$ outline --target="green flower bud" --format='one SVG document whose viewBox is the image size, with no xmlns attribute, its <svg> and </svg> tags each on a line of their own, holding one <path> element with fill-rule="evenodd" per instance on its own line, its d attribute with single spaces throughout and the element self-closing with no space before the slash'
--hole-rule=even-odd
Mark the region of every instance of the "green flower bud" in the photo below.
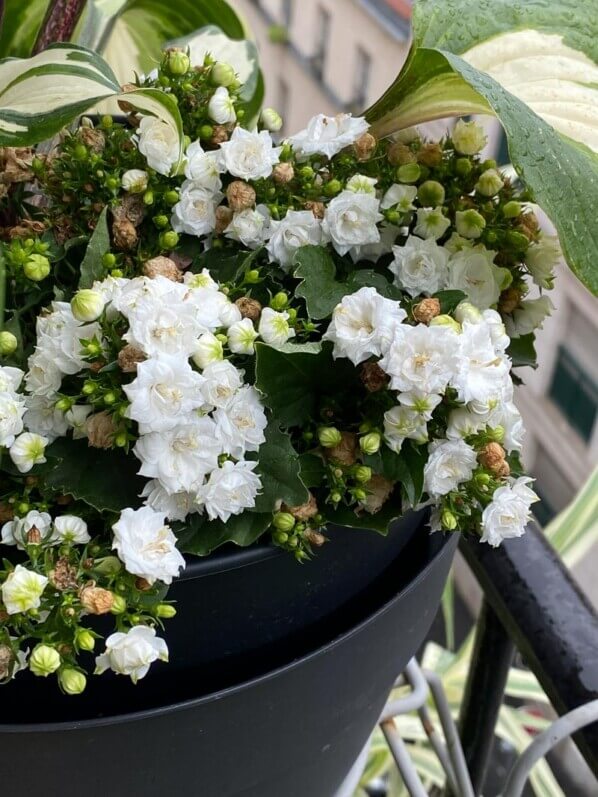
<svg viewBox="0 0 598 797">
<path fill-rule="evenodd" d="M 481 174 L 475 186 L 476 191 L 484 196 L 491 197 L 496 195 L 503 187 L 504 183 L 496 169 L 488 169 Z"/>
<path fill-rule="evenodd" d="M 94 565 L 93 569 L 106 576 L 115 576 L 122 568 L 122 562 L 115 556 L 106 556 L 97 561 Z"/>
<path fill-rule="evenodd" d="M 91 340 L 86 344 L 82 347 L 84 352 L 86 356 L 91 358 L 95 358 L 99 357 L 102 353 L 102 348 L 100 343 L 96 340 Z"/>
<path fill-rule="evenodd" d="M 26 502 L 21 502 L 16 506 L 17 514 L 20 517 L 26 515 L 30 510 L 30 505 Z"/>
<path fill-rule="evenodd" d="M 112 191 L 116 191 L 120 186 L 120 181 L 115 177 L 108 177 L 105 182 L 107 188 Z"/>
<path fill-rule="evenodd" d="M 443 204 L 445 199 L 445 189 L 440 183 L 434 180 L 427 180 L 419 186 L 417 195 L 421 205 L 425 207 L 435 207 Z"/>
<path fill-rule="evenodd" d="M 151 206 L 154 202 L 154 196 L 153 191 L 149 190 L 143 194 L 143 201 L 144 205 L 149 206 Z"/>
<path fill-rule="evenodd" d="M 55 404 L 55 408 L 59 411 L 64 413 L 70 410 L 74 402 L 72 398 L 66 397 L 61 397 Z"/>
<path fill-rule="evenodd" d="M 333 179 L 324 184 L 323 188 L 323 192 L 326 196 L 331 197 L 336 196 L 342 189 L 342 183 L 337 179 Z"/>
<path fill-rule="evenodd" d="M 186 74 L 189 70 L 190 66 L 190 60 L 188 55 L 183 51 L 179 49 L 172 49 L 167 54 L 166 64 L 165 65 L 170 74 L 178 76 Z"/>
<path fill-rule="evenodd" d="M 156 616 L 163 619 L 172 619 L 177 614 L 177 610 L 173 605 L 169 604 L 162 604 L 157 605 L 155 612 Z"/>
<path fill-rule="evenodd" d="M 501 443 L 503 441 L 505 433 L 504 427 L 499 425 L 489 430 L 488 435 L 489 440 L 495 442 Z"/>
<path fill-rule="evenodd" d="M 463 300 L 457 307 L 454 312 L 456 320 L 461 324 L 467 321 L 474 323 L 479 323 L 482 319 L 482 315 L 480 311 L 476 306 L 469 302 Z"/>
<path fill-rule="evenodd" d="M 470 158 L 462 157 L 455 160 L 455 171 L 457 175 L 464 178 L 468 177 L 471 172 L 473 168 Z"/>
<path fill-rule="evenodd" d="M 337 504 L 342 500 L 342 495 L 339 491 L 335 491 L 330 494 L 330 498 L 332 502 L 332 503 Z"/>
<path fill-rule="evenodd" d="M 50 263 L 47 257 L 37 254 L 32 254 L 29 257 L 23 268 L 25 276 L 32 281 L 39 282 L 46 278 L 50 273 Z"/>
<path fill-rule="evenodd" d="M 273 517 L 273 524 L 276 529 L 283 532 L 291 532 L 295 525 L 295 519 L 293 515 L 287 512 L 277 512 Z"/>
<path fill-rule="evenodd" d="M 120 269 L 116 268 L 117 269 L 112 269 L 110 272 L 110 276 L 114 277 L 115 278 L 121 278 L 124 276 L 124 272 Z"/>
<path fill-rule="evenodd" d="M 497 168 L 497 164 L 496 160 L 492 159 L 487 159 L 481 163 L 481 167 L 483 171 L 484 171 Z"/>
<path fill-rule="evenodd" d="M 212 67 L 210 74 L 210 80 L 214 86 L 219 86 L 230 87 L 236 79 L 236 75 L 232 66 L 224 62 L 216 62 Z"/>
<path fill-rule="evenodd" d="M 37 645 L 32 652 L 29 659 L 29 669 L 35 676 L 46 677 L 54 672 L 60 667 L 61 661 L 60 653 L 53 647 L 43 643 Z"/>
<path fill-rule="evenodd" d="M 178 234 L 174 230 L 169 230 L 161 233 L 159 237 L 159 243 L 162 249 L 172 249 L 177 245 L 179 238 Z"/>
<path fill-rule="evenodd" d="M 95 637 L 90 631 L 84 628 L 78 628 L 75 637 L 75 643 L 79 649 L 89 652 L 93 651 L 95 647 Z"/>
<path fill-rule="evenodd" d="M 114 439 L 114 443 L 116 447 L 125 448 L 128 442 L 128 436 L 126 431 L 121 431 L 115 435 Z"/>
<path fill-rule="evenodd" d="M 280 545 L 284 545 L 288 541 L 289 537 L 287 533 L 283 532 L 277 530 L 272 534 L 274 541 Z"/>
<path fill-rule="evenodd" d="M 104 394 L 103 399 L 104 403 L 109 406 L 113 405 L 118 400 L 118 396 L 116 392 L 112 391 L 109 391 Z"/>
<path fill-rule="evenodd" d="M 126 611 L 127 605 L 125 598 L 120 595 L 113 594 L 113 604 L 110 610 L 111 614 L 118 615 L 123 613 Z"/>
<path fill-rule="evenodd" d="M 254 284 L 260 281 L 260 274 L 259 270 L 255 269 L 250 269 L 245 274 L 245 282 L 250 284 Z"/>
<path fill-rule="evenodd" d="M 270 307 L 277 311 L 282 311 L 287 306 L 289 297 L 285 292 L 281 291 L 273 296 L 270 302 Z"/>
<path fill-rule="evenodd" d="M 383 211 L 383 214 L 388 222 L 394 225 L 398 225 L 402 216 L 403 215 L 396 210 L 397 209 L 391 208 Z"/>
<path fill-rule="evenodd" d="M 451 531 L 455 530 L 457 527 L 457 519 L 453 513 L 450 510 L 446 509 L 442 512 L 441 519 L 441 524 L 444 529 Z"/>
<path fill-rule="evenodd" d="M 404 164 L 398 167 L 396 174 L 398 181 L 400 182 L 409 184 L 417 182 L 421 175 L 421 168 L 419 164 L 413 162 Z"/>
<path fill-rule="evenodd" d="M 101 126 L 105 128 L 111 128 L 113 124 L 113 117 L 109 115 L 103 115 L 101 118 Z"/>
<path fill-rule="evenodd" d="M 163 198 L 166 203 L 170 206 L 174 206 L 179 200 L 179 194 L 175 189 L 170 189 L 164 193 Z"/>
<path fill-rule="evenodd" d="M 159 229 L 163 229 L 168 226 L 169 222 L 168 216 L 162 214 L 156 215 L 153 219 L 155 226 Z"/>
<path fill-rule="evenodd" d="M 461 331 L 461 326 L 459 322 L 458 322 L 448 314 L 442 314 L 435 317 L 430 321 L 429 326 L 445 326 L 450 328 L 459 334 Z"/>
<path fill-rule="evenodd" d="M 71 695 L 77 695 L 82 693 L 86 687 L 86 677 L 81 671 L 71 668 L 65 668 L 59 673 L 58 678 L 60 686 L 65 693 Z"/>
<path fill-rule="evenodd" d="M 502 213 L 505 218 L 516 218 L 521 214 L 523 209 L 521 203 L 515 200 L 511 200 L 505 204 L 502 208 Z"/>
<path fill-rule="evenodd" d="M 83 143 L 79 143 L 74 146 L 73 150 L 73 154 L 76 160 L 82 161 L 86 159 L 88 155 L 88 149 Z"/>
<path fill-rule="evenodd" d="M 506 233 L 505 240 L 508 247 L 518 252 L 526 251 L 529 245 L 529 240 L 524 234 L 514 230 L 510 230 Z"/>
<path fill-rule="evenodd" d="M 97 320 L 104 310 L 105 303 L 102 294 L 97 291 L 90 289 L 80 289 L 74 296 L 71 301 L 71 309 L 74 317 L 79 321 L 89 323 Z"/>
<path fill-rule="evenodd" d="M 280 131 L 283 125 L 283 120 L 279 113 L 274 108 L 266 108 L 261 111 L 260 120 L 261 126 L 265 129 L 272 132 L 276 132 Z"/>
<path fill-rule="evenodd" d="M 486 222 L 482 215 L 472 208 L 467 210 L 456 212 L 456 227 L 459 234 L 464 237 L 474 239 L 480 237 L 486 225 Z"/>
<path fill-rule="evenodd" d="M 212 138 L 214 131 L 213 126 L 209 125 L 210 124 L 205 124 L 200 127 L 198 132 L 200 139 L 208 140 Z"/>
<path fill-rule="evenodd" d="M 16 336 L 7 330 L 0 332 L 0 356 L 8 356 L 12 354 L 16 351 L 18 343 Z"/>
<path fill-rule="evenodd" d="M 491 479 L 490 474 L 481 472 L 476 474 L 475 479 L 476 483 L 482 486 L 487 486 Z"/>
<path fill-rule="evenodd" d="M 90 381 L 86 381 L 82 387 L 82 391 L 83 395 L 89 396 L 96 392 L 98 388 L 97 383 Z"/>
<path fill-rule="evenodd" d="M 353 474 L 356 482 L 363 484 L 367 484 L 372 477 L 372 470 L 369 466 L 361 465 L 356 467 Z"/>
<path fill-rule="evenodd" d="M 112 268 L 116 263 L 116 256 L 110 252 L 106 252 L 102 257 L 102 265 L 107 269 Z"/>
<path fill-rule="evenodd" d="M 381 435 L 377 432 L 370 432 L 359 439 L 360 450 L 367 455 L 373 455 L 379 451 L 381 443 Z"/>
<path fill-rule="evenodd" d="M 342 436 L 339 430 L 334 427 L 321 427 L 318 431 L 318 438 L 320 445 L 326 448 L 332 448 L 338 445 L 342 442 Z"/>
</svg>

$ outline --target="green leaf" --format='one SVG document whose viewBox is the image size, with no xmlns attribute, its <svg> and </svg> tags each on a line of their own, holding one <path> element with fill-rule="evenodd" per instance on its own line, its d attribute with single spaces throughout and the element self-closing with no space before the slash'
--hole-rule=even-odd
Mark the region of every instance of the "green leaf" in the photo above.
<svg viewBox="0 0 598 797">
<path fill-rule="evenodd" d="M 271 513 L 263 513 L 245 512 L 240 515 L 232 515 L 226 523 L 217 519 L 211 521 L 202 515 L 192 515 L 188 517 L 184 524 L 176 524 L 174 530 L 177 535 L 180 549 L 184 552 L 204 557 L 225 543 L 230 542 L 242 547 L 247 547 L 256 541 L 270 525 L 272 518 Z"/>
<path fill-rule="evenodd" d="M 403 445 L 399 459 L 400 464 L 397 470 L 398 478 L 405 496 L 411 506 L 417 505 L 421 499 L 423 491 L 424 481 L 424 468 L 428 457 L 426 445 L 418 445 L 408 439 Z"/>
<path fill-rule="evenodd" d="M 62 438 L 55 442 L 47 448 L 48 470 L 44 477 L 46 487 L 74 497 L 85 502 L 100 512 L 107 511 L 118 512 L 127 507 L 138 507 L 141 503 L 139 496 L 146 481 L 137 475 L 140 463 L 131 455 L 127 455 L 119 449 L 103 450 L 88 446 L 87 441 Z"/>
<path fill-rule="evenodd" d="M 266 429 L 266 441 L 259 447 L 258 458 L 258 465 L 255 472 L 261 477 L 263 490 L 257 498 L 254 511 L 272 513 L 280 501 L 292 506 L 298 506 L 308 501 L 309 494 L 300 477 L 300 463 L 298 454 L 293 447 L 289 434 L 281 431 L 276 424 L 271 422 Z"/>
<path fill-rule="evenodd" d="M 102 257 L 110 248 L 110 238 L 107 220 L 108 207 L 104 207 L 97 221 L 96 226 L 90 239 L 80 268 L 80 275 L 79 288 L 91 288 L 93 282 L 102 278 L 105 270 L 102 263 Z"/>
<path fill-rule="evenodd" d="M 199 273 L 204 268 L 208 269 L 212 277 L 220 283 L 235 281 L 243 275 L 245 271 L 249 269 L 260 254 L 261 250 L 255 250 L 249 254 L 232 249 L 211 248 L 197 255 L 191 270 L 195 273 Z M 197 239 L 192 239 L 195 243 L 189 242 L 189 247 L 195 246 L 197 249 Z"/>
<path fill-rule="evenodd" d="M 390 526 L 401 514 L 400 502 L 398 493 L 395 489 L 379 511 L 375 513 L 369 513 L 362 510 L 358 515 L 352 508 L 345 506 L 340 506 L 336 509 L 326 509 L 326 518 L 329 523 L 354 529 L 367 529 L 375 531 L 385 536 L 388 532 Z"/>
<path fill-rule="evenodd" d="M 9 57 L 28 57 L 31 53 L 34 44 L 48 5 L 48 0 L 4 0 L 4 11 L 2 17 L 0 31 L 0 58 Z"/>
<path fill-rule="evenodd" d="M 320 246 L 309 246 L 298 248 L 294 258 L 295 267 L 294 276 L 301 280 L 295 291 L 297 295 L 305 300 L 309 317 L 318 320 L 328 317 L 343 297 L 349 292 L 346 285 L 336 280 L 336 269 L 333 259 L 327 250 Z"/>
<path fill-rule="evenodd" d="M 531 333 L 517 338 L 512 338 L 508 348 L 507 353 L 512 359 L 514 367 L 529 366 L 537 369 L 537 355 L 535 349 L 535 334 Z"/>
<path fill-rule="evenodd" d="M 467 299 L 466 294 L 458 290 L 444 290 L 433 295 L 440 301 L 441 314 L 448 314 L 454 311 L 461 302 Z"/>
<path fill-rule="evenodd" d="M 300 479 L 307 488 L 312 488 L 319 487 L 323 482 L 326 472 L 326 466 L 321 456 L 309 452 L 299 455 L 300 469 Z"/>
<path fill-rule="evenodd" d="M 274 419 L 284 427 L 291 427 L 308 423 L 317 418 L 321 400 L 328 395 L 336 395 L 344 391 L 348 395 L 355 394 L 359 386 L 357 371 L 348 360 L 332 360 L 330 344 L 291 344 L 275 349 L 262 343 L 256 343 L 256 386 L 264 395 L 264 402 L 272 411 Z"/>
<path fill-rule="evenodd" d="M 593 292 L 598 292 L 598 271 L 594 255 L 598 242 L 598 223 L 592 209 L 598 202 L 598 68 L 598 19 L 591 0 L 536 0 L 533 4 L 523 0 L 419 0 L 413 11 L 414 44 L 400 76 L 378 102 L 366 113 L 376 135 L 385 136 L 403 127 L 443 117 L 479 113 L 495 113 L 504 126 L 514 168 L 556 226 L 567 261 L 575 273 Z"/>
</svg>

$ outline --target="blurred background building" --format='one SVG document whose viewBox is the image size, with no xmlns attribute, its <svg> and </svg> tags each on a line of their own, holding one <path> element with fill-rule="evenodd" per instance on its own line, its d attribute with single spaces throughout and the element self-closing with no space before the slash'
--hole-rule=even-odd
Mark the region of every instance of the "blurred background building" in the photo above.
<svg viewBox="0 0 598 797">
<path fill-rule="evenodd" d="M 299 131 L 313 114 L 346 111 L 359 114 L 383 93 L 398 72 L 409 49 L 411 0 L 235 0 L 236 7 L 246 18 L 257 39 L 264 71 L 268 76 L 265 104 L 277 108 L 285 121 L 284 134 Z M 518 389 L 517 400 L 528 430 L 524 455 L 525 463 L 537 480 L 537 489 L 542 499 L 535 512 L 543 525 L 568 503 L 598 460 L 598 302 L 578 282 L 564 265 L 559 271 L 555 290 L 550 294 L 557 310 L 537 335 L 539 369 L 522 374 L 526 385 Z M 503 133 L 494 119 L 483 118 L 489 134 L 488 157 L 495 157 L 499 164 L 508 164 L 508 153 Z M 598 583 L 592 574 L 595 556 L 587 557 L 577 575 L 598 606 Z M 441 135 L 446 125 L 438 122 L 431 132 Z"/>
</svg>

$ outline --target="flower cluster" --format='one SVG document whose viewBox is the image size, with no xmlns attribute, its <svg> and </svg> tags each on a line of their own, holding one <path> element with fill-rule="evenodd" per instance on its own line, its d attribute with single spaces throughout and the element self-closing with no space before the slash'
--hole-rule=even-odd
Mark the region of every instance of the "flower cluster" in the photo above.
<svg viewBox="0 0 598 797">
<path fill-rule="evenodd" d="M 512 368 L 533 358 L 533 335 L 551 309 L 549 297 L 559 245 L 541 232 L 531 205 L 492 160 L 481 158 L 486 136 L 475 123 L 460 121 L 442 141 L 428 142 L 412 129 L 393 140 L 377 141 L 364 118 L 315 116 L 297 135 L 278 141 L 281 119 L 271 108 L 262 112 L 256 125 L 245 125 L 241 83 L 229 65 L 174 48 L 144 84 L 174 97 L 186 130 L 185 159 L 179 168 L 179 137 L 166 122 L 121 103 L 127 119 L 84 120 L 47 155 L 18 154 L 43 200 L 2 231 L 6 279 L 6 323 L 0 334 L 0 473 L 1 540 L 9 555 L 0 571 L 0 680 L 9 680 L 24 666 L 39 677 L 55 673 L 64 692 L 75 695 L 85 689 L 85 655 L 96 647 L 95 615 L 112 614 L 116 626 L 96 660 L 96 673 L 109 669 L 137 681 L 169 653 L 157 630 L 175 610 L 163 597 L 186 563 L 182 551 L 209 553 L 213 539 L 247 544 L 244 522 L 304 562 L 325 542 L 328 522 L 386 529 L 390 521 L 408 510 L 429 507 L 432 530 L 471 532 L 492 545 L 523 533 L 535 496 L 521 470 L 522 422 L 513 400 Z"/>
</svg>

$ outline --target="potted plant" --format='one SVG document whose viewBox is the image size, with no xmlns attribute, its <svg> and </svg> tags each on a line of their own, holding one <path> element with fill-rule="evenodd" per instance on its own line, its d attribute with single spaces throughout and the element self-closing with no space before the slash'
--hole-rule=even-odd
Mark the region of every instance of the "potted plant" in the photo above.
<svg viewBox="0 0 598 797">
<path fill-rule="evenodd" d="M 590 247 L 596 227 L 588 215 L 596 189 L 591 152 L 560 135 L 490 76 L 499 32 L 508 53 L 521 42 L 561 44 L 560 57 L 545 64 L 558 79 L 563 65 L 582 64 L 580 81 L 593 70 L 575 11 L 564 22 L 551 10 L 525 13 L 527 28 L 509 33 L 520 4 L 507 1 L 495 24 L 481 18 L 475 3 L 452 3 L 478 24 L 439 50 L 447 29 L 444 4 L 421 2 L 416 8 L 413 52 L 395 84 L 364 118 L 315 116 L 302 132 L 276 143 L 282 120 L 272 108 L 252 117 L 259 72 L 253 49 L 244 43 L 225 45 L 240 57 L 236 67 L 211 55 L 225 35 L 212 27 L 166 50 L 155 72 L 122 87 L 102 57 L 78 44 L 56 44 L 30 59 L 0 61 L 0 129 L 4 239 L 0 269 L 0 503 L 3 556 L 0 574 L 0 674 L 5 683 L 1 734 L 7 785 L 17 785 L 33 744 L 40 764 L 26 784 L 63 790 L 68 760 L 89 773 L 93 761 L 118 749 L 116 793 L 161 793 L 177 780 L 189 794 L 331 795 L 366 740 L 397 671 L 422 642 L 436 607 L 459 529 L 493 545 L 523 532 L 535 496 L 520 465 L 521 422 L 514 403 L 511 367 L 534 362 L 533 333 L 550 309 L 550 299 L 527 293 L 549 290 L 560 249 L 540 230 L 530 202 L 533 193 L 555 220 L 567 258 L 590 286 L 596 286 Z M 502 117 L 523 189 L 480 156 L 486 137 L 476 122 L 460 121 L 442 141 L 427 141 L 409 126 L 432 118 L 494 109 Z M 99 102 L 116 96 L 126 117 L 83 117 L 67 131 L 64 126 Z M 584 186 L 585 202 L 553 185 L 556 172 Z M 544 163 L 528 144 L 531 129 L 558 161 Z M 53 145 L 33 153 L 31 145 L 59 134 Z M 578 50 L 559 38 L 567 24 Z M 102 795 L 107 786 L 98 780 L 85 790 Z M 565 201 L 576 222 L 558 213 Z"/>
</svg>

